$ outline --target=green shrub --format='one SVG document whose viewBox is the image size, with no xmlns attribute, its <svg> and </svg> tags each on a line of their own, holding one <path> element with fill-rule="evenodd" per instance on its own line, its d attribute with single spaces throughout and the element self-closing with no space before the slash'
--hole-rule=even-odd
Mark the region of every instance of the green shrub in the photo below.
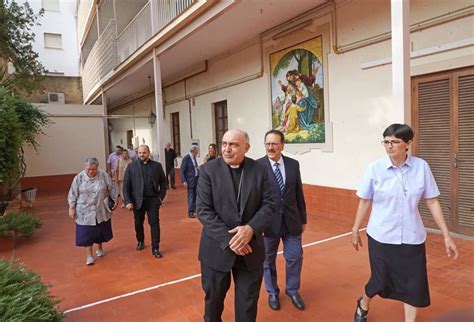
<svg viewBox="0 0 474 322">
<path fill-rule="evenodd" d="M 0 321 L 57 321 L 61 321 L 63 317 L 62 313 L 55 309 L 59 301 L 51 297 L 49 293 L 49 286 L 43 283 L 40 276 L 32 271 L 26 271 L 23 264 L 19 265 L 11 261 L 0 259 Z"/>
<path fill-rule="evenodd" d="M 40 219 L 36 217 L 32 214 L 28 212 L 20 211 L 15 212 L 9 212 L 4 216 L 0 218 L 0 237 L 9 238 L 27 238 L 31 237 L 35 230 L 42 226 Z"/>
</svg>

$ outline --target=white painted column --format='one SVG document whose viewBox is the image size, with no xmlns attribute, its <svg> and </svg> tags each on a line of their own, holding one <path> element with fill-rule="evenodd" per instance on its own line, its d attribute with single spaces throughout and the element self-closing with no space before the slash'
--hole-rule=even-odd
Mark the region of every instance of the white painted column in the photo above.
<svg viewBox="0 0 474 322">
<path fill-rule="evenodd" d="M 391 0 L 391 18 L 392 40 L 392 84 L 393 106 L 393 122 L 411 124 L 411 91 L 410 58 L 410 35 L 409 12 L 409 0 Z"/>
<path fill-rule="evenodd" d="M 104 140 L 105 145 L 104 147 L 105 159 L 106 161 L 111 150 L 110 143 L 110 135 L 109 126 L 108 115 L 107 98 L 105 93 L 103 89 L 101 89 L 101 97 L 103 109 L 103 122 L 104 136 Z M 105 163 L 103 168 L 104 170 L 105 168 Z"/>
<path fill-rule="evenodd" d="M 163 96 L 162 92 L 161 71 L 161 65 L 160 60 L 156 52 L 156 47 L 153 51 L 153 61 L 155 98 L 155 111 L 157 118 L 154 127 L 156 131 L 157 138 L 156 143 L 156 149 L 155 153 L 158 153 L 159 159 L 155 161 L 160 161 L 163 165 L 164 159 L 163 151 L 164 147 L 163 136 L 162 134 L 164 122 L 164 115 Z"/>
</svg>

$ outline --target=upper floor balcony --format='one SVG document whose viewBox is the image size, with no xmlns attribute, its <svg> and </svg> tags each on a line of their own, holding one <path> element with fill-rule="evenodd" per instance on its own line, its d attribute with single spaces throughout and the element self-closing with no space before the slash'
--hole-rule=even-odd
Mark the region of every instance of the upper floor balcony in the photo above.
<svg viewBox="0 0 474 322">
<path fill-rule="evenodd" d="M 92 90 L 117 67 L 155 35 L 161 31 L 194 4 L 196 0 L 104 0 L 96 4 L 90 0 L 80 0 L 78 8 L 78 30 L 81 40 L 81 62 L 83 81 L 84 98 L 88 97 Z"/>
</svg>

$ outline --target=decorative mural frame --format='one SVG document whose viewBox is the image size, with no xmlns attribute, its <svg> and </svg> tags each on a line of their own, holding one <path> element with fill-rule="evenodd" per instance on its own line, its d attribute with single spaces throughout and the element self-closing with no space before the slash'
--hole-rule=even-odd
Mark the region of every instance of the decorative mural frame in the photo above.
<svg viewBox="0 0 474 322">
<path fill-rule="evenodd" d="M 296 31 L 277 42 L 273 42 L 273 47 L 266 50 L 268 60 L 269 72 L 271 128 L 282 131 L 285 135 L 285 150 L 293 154 L 299 154 L 308 152 L 312 149 L 319 149 L 325 152 L 332 152 L 332 124 L 329 120 L 327 69 L 327 57 L 329 53 L 329 25 L 325 24 L 314 28 L 313 32 L 301 31 Z"/>
</svg>

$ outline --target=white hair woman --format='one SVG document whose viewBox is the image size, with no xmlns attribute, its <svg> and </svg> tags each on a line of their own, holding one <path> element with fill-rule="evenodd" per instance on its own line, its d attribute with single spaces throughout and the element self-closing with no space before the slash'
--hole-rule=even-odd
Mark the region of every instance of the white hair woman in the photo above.
<svg viewBox="0 0 474 322">
<path fill-rule="evenodd" d="M 86 265 L 93 265 L 95 262 L 92 252 L 92 248 L 93 244 L 99 244 L 95 254 L 102 258 L 105 254 L 102 244 L 111 240 L 113 236 L 111 223 L 112 211 L 116 208 L 117 192 L 109 175 L 104 171 L 98 169 L 99 165 L 97 158 L 93 157 L 88 157 L 85 162 L 85 169 L 76 175 L 73 181 L 68 195 L 69 211 L 69 216 L 75 220 L 76 224 L 76 246 L 82 247 L 86 247 Z M 111 208 L 109 205 L 109 200 L 114 204 Z"/>
</svg>

